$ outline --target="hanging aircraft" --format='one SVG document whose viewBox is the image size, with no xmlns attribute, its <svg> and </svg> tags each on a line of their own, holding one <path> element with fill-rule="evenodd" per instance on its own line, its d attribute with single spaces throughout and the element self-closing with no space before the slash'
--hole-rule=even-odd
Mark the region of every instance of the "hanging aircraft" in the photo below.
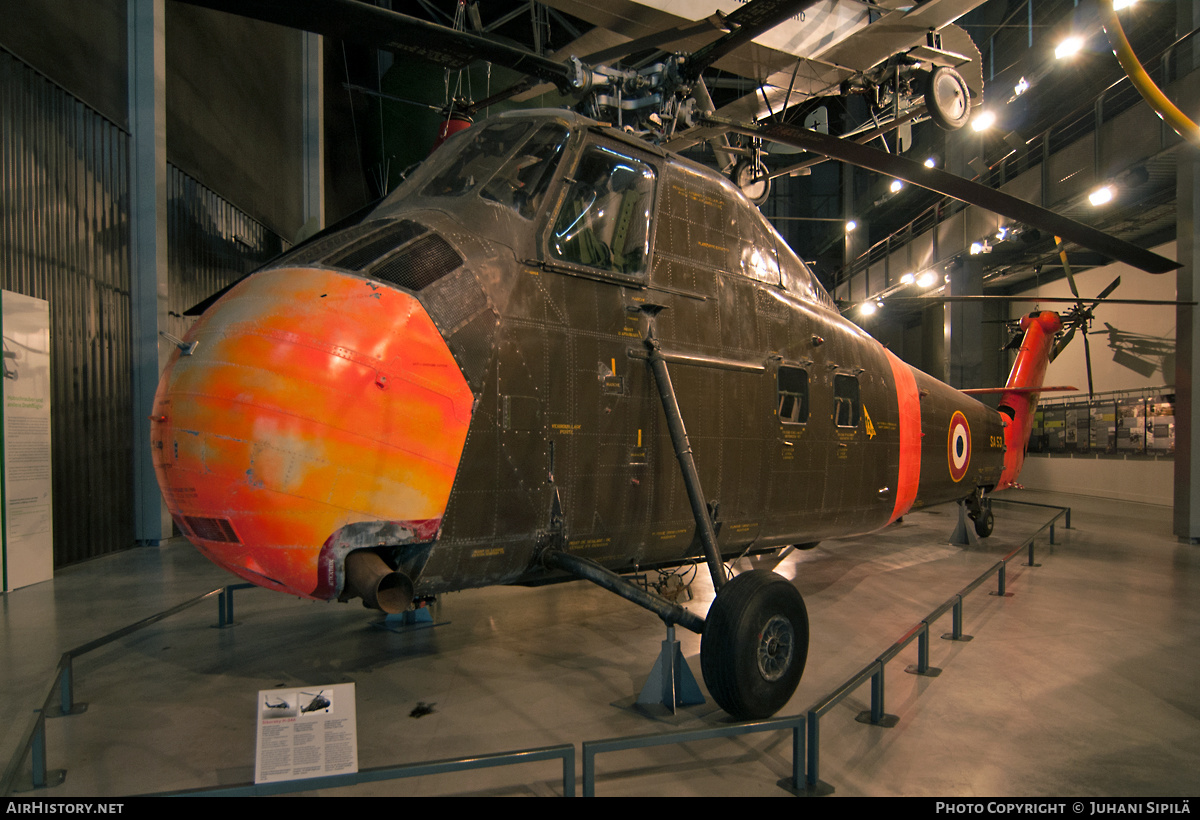
<svg viewBox="0 0 1200 820">
<path fill-rule="evenodd" d="M 721 174 L 629 133 L 564 109 L 504 113 L 452 136 L 391 195 L 290 250 L 207 302 L 163 373 L 152 414 L 156 472 L 167 505 L 180 530 L 213 562 L 260 586 L 316 600 L 362 598 L 367 606 L 397 613 L 446 591 L 586 578 L 701 636 L 701 666 L 709 691 L 720 706 L 739 719 L 769 717 L 791 698 L 806 663 L 809 629 L 804 601 L 789 580 L 761 569 L 729 577 L 724 561 L 791 545 L 878 530 L 919 506 L 963 500 L 982 535 L 990 530 L 989 494 L 1012 485 L 1019 473 L 1046 364 L 1062 322 L 1056 313 L 1038 311 L 1024 319 L 1025 339 L 997 411 L 905 364 L 844 317 L 807 267 L 745 196 Z M 1175 263 L 1056 215 L 915 163 L 781 123 L 738 124 L 702 114 L 701 123 L 888 169 L 886 173 L 979 202 L 1150 271 L 1170 271 Z M 718 595 L 705 618 L 620 576 L 622 572 L 706 563 Z M 342 29 L 365 26 L 379 40 L 380 9 L 355 18 L 357 2 L 246 3 L 253 13 L 337 8 Z M 746 13 L 799 5 L 754 0 Z"/>
<path fill-rule="evenodd" d="M 697 115 L 707 113 L 744 122 L 773 116 L 808 100 L 812 104 L 852 97 L 866 100 L 865 114 L 846 126 L 848 135 L 866 132 L 873 137 L 926 118 L 951 131 L 966 125 L 972 107 L 982 104 L 983 83 L 980 53 L 968 34 L 951 22 L 985 0 L 929 0 L 916 4 L 893 0 L 867 5 L 855 0 L 755 0 L 751 3 L 722 1 L 729 13 L 714 12 L 708 1 L 623 0 L 604 4 L 554 0 L 551 6 L 595 26 L 549 57 L 486 34 L 476 4 L 456 1 L 455 29 L 353 0 L 298 0 L 289 4 L 270 0 L 181 0 L 187 3 L 306 30 L 459 71 L 478 61 L 519 72 L 525 78 L 475 101 L 451 92 L 444 101 L 407 100 L 348 83 L 351 90 L 444 110 L 442 138 L 508 100 L 527 100 L 547 90 L 556 90 L 591 118 L 650 137 L 676 152 L 709 141 L 726 171 L 745 189 L 758 190 L 760 203 L 769 187 L 759 142 L 730 146 L 725 128 L 702 125 Z M 709 84 L 735 86 L 732 92 L 709 88 Z M 690 11 L 700 19 L 678 16 Z"/>
</svg>

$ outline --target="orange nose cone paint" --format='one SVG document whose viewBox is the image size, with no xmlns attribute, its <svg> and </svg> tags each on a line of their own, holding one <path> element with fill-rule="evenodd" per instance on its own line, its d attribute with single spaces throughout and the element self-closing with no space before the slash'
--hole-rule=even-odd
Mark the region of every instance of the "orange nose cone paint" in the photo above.
<svg viewBox="0 0 1200 820">
<path fill-rule="evenodd" d="M 154 405 L 152 431 L 157 478 L 170 512 L 189 539 L 214 562 L 257 585 L 307 597 L 333 597 L 337 592 L 317 577 L 321 546 L 342 526 L 363 522 L 417 522 L 421 537 L 433 538 L 444 514 L 470 420 L 474 399 L 454 358 L 426 311 L 412 295 L 362 278 L 322 270 L 303 268 L 268 270 L 245 279 L 202 317 L 186 338 L 197 345 L 191 355 L 175 355 L 161 379 Z"/>
</svg>

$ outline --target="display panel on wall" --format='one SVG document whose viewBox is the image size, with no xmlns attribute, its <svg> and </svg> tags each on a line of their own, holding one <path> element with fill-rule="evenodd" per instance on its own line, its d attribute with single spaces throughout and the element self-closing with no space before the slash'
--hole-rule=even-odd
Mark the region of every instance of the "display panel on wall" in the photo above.
<svg viewBox="0 0 1200 820">
<path fill-rule="evenodd" d="M 1093 396 L 1091 400 L 1070 400 L 1045 404 L 1036 412 L 1029 447 L 1029 453 L 1162 457 L 1174 455 L 1175 445 L 1175 396 L 1173 386 L 1149 390 Z"/>
<path fill-rule="evenodd" d="M 49 579 L 53 576 L 53 553 L 51 457 L 50 336 L 49 305 L 46 301 L 2 290 L 0 294 L 0 330 L 3 346 L 3 411 L 0 416 L 3 468 L 1 475 L 3 527 L 0 537 L 3 547 L 3 589 L 8 591 Z"/>
</svg>

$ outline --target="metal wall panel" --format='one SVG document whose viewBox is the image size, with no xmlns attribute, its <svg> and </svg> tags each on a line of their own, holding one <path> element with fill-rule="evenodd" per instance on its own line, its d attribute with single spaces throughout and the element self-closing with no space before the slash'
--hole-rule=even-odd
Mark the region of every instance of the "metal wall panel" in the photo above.
<svg viewBox="0 0 1200 820">
<path fill-rule="evenodd" d="M 55 565 L 61 566 L 132 547 L 131 370 L 127 133 L 0 48 L 0 287 L 50 302 L 52 349 L 52 439 Z M 174 335 L 182 335 L 190 321 L 178 314 L 280 251 L 281 239 L 173 167 L 169 174 L 169 289 Z"/>
<path fill-rule="evenodd" d="M 60 566 L 128 547 L 131 542 L 129 392 L 130 354 L 126 134 L 7 53 L 0 52 L 0 245 L 3 251 L 2 286 L 6 289 L 46 300 L 50 303 L 52 359 L 52 441 L 55 565 Z"/>
<path fill-rule="evenodd" d="M 872 292 L 877 292 L 891 285 L 892 283 L 889 278 L 888 265 L 886 258 L 872 264 L 869 268 L 869 275 L 868 286 Z"/>
<path fill-rule="evenodd" d="M 169 272 L 168 299 L 171 325 L 167 331 L 181 338 L 195 318 L 181 316 L 186 310 L 280 253 L 283 248 L 281 238 L 176 167 L 168 166 L 168 264 Z"/>
</svg>

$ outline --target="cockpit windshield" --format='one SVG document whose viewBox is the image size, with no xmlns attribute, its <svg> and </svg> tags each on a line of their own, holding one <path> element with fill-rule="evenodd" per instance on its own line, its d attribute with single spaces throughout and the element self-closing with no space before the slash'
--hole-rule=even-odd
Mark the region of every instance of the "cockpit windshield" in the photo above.
<svg viewBox="0 0 1200 820">
<path fill-rule="evenodd" d="M 429 197 L 457 197 L 478 192 L 481 197 L 511 209 L 528 220 L 533 217 L 542 198 L 553 179 L 553 174 L 567 142 L 569 129 L 557 122 L 538 124 L 528 121 L 501 121 L 482 126 L 444 167 L 421 189 L 421 195 Z M 436 161 L 443 158 L 435 154 Z"/>
<path fill-rule="evenodd" d="M 656 176 L 654 168 L 647 164 L 607 148 L 592 146 L 583 156 L 557 218 L 550 239 L 550 251 L 553 256 L 565 261 L 622 273 L 641 273 L 645 269 L 649 254 L 650 231 Z"/>
</svg>

